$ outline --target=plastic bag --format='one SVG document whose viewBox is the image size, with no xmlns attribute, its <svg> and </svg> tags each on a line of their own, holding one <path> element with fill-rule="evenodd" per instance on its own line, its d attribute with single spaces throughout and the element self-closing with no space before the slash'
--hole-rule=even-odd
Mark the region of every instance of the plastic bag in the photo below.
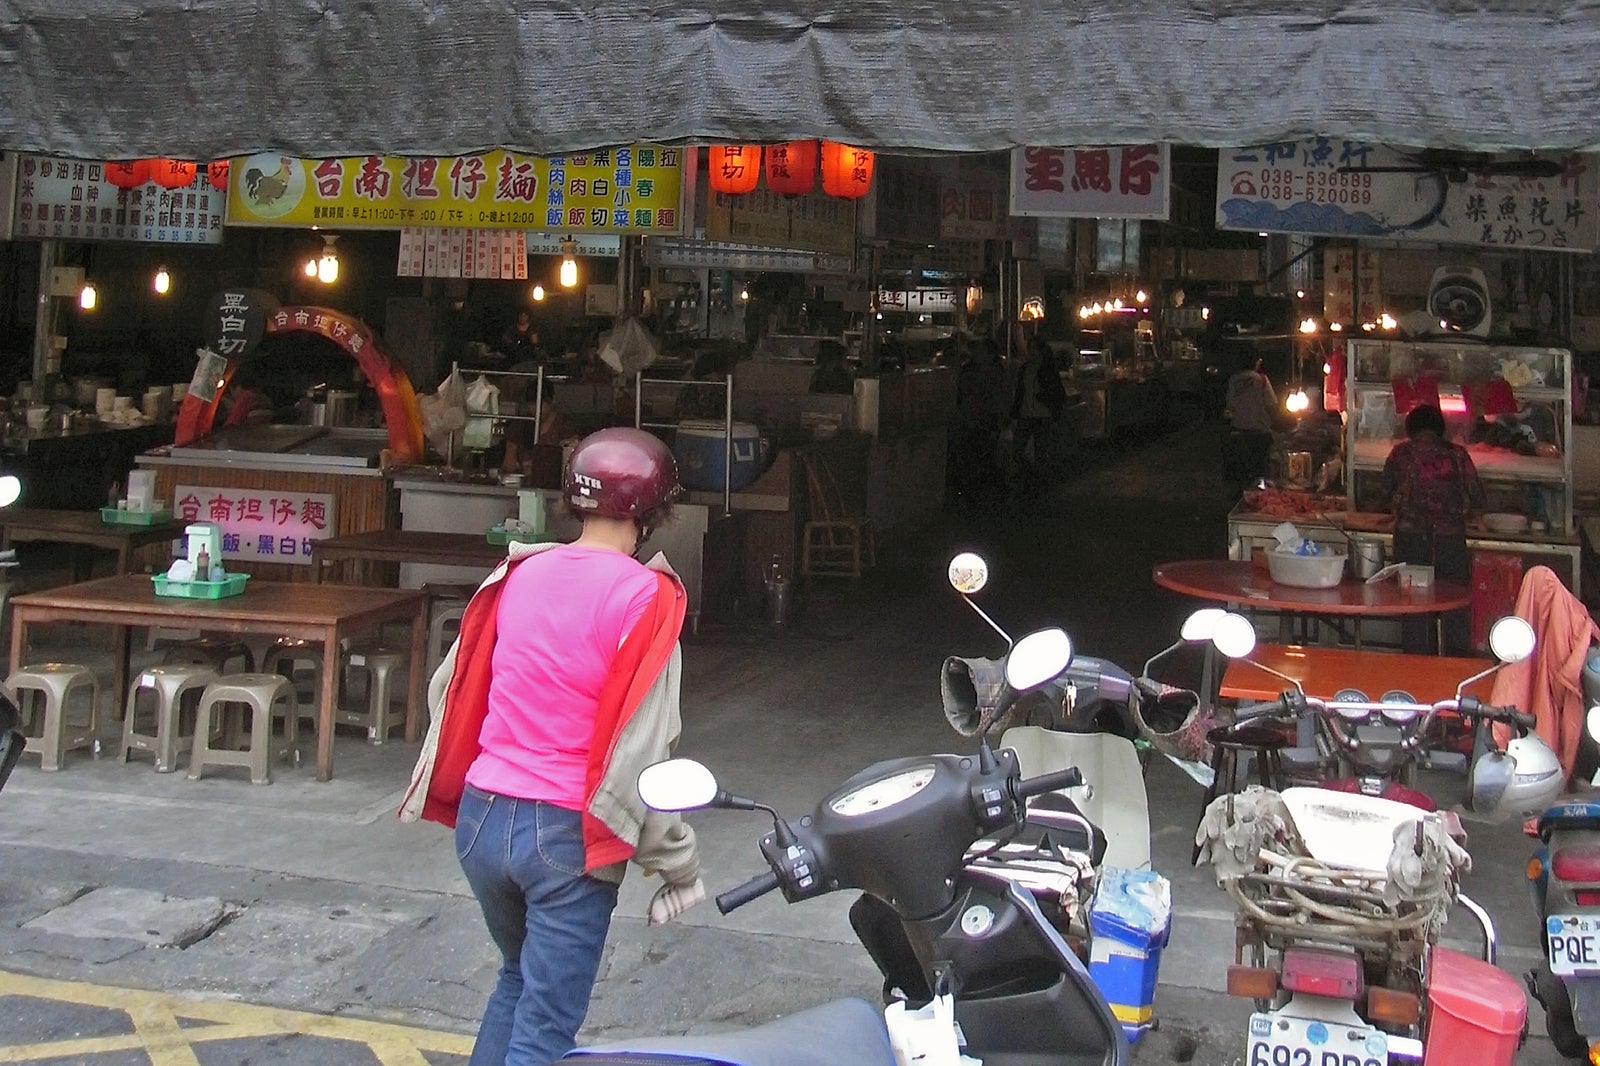
<svg viewBox="0 0 1600 1066">
<path fill-rule="evenodd" d="M 1164 933 L 1170 920 L 1171 908 L 1170 884 L 1166 878 L 1150 870 L 1132 870 L 1110 866 L 1103 868 L 1091 908 L 1092 915 L 1113 917 L 1123 927 L 1159 937 Z"/>
<path fill-rule="evenodd" d="M 892 1003 L 885 1008 L 885 1021 L 897 1066 L 960 1066 L 964 1058 L 960 1052 L 955 1025 L 953 997 L 947 994 L 938 996 L 921 1009 L 908 1009 L 903 1000 Z"/>
<path fill-rule="evenodd" d="M 654 363 L 660 356 L 659 344 L 647 328 L 637 318 L 627 318 L 622 320 L 611 330 L 601 336 L 599 358 L 618 375 L 631 377 Z"/>
<path fill-rule="evenodd" d="M 465 425 L 465 383 L 457 368 L 441 384 L 436 392 L 419 398 L 418 404 L 425 434 L 430 444 L 441 454 L 451 454 L 460 445 L 461 433 Z"/>
<path fill-rule="evenodd" d="M 228 363 L 226 358 L 206 348 L 196 349 L 198 361 L 190 382 L 188 393 L 207 403 L 213 402 L 222 388 L 223 380 Z"/>
<path fill-rule="evenodd" d="M 499 389 L 481 375 L 466 388 L 465 405 L 468 416 L 463 434 L 463 446 L 469 449 L 483 450 L 492 446 L 494 419 L 483 417 L 470 417 L 476 415 L 497 415 L 499 407 Z"/>
</svg>

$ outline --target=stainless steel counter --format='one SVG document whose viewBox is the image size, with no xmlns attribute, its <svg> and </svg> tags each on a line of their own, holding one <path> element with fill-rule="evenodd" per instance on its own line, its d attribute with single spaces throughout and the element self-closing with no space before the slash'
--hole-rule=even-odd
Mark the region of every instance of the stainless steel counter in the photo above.
<svg viewBox="0 0 1600 1066">
<path fill-rule="evenodd" d="M 171 465 L 269 470 L 380 477 L 382 452 L 389 445 L 386 430 L 334 428 L 273 424 L 269 426 L 241 426 L 219 431 L 202 441 L 159 449 L 139 457 L 140 466 Z"/>
</svg>

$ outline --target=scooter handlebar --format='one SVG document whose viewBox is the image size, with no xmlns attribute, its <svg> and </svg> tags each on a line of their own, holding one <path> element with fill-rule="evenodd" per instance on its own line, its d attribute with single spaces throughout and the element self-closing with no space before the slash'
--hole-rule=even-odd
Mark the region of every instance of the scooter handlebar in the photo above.
<svg viewBox="0 0 1600 1066">
<path fill-rule="evenodd" d="M 1242 724 L 1254 719 L 1285 713 L 1287 706 L 1287 701 L 1281 697 L 1278 699 L 1242 706 L 1235 710 L 1235 724 Z"/>
<path fill-rule="evenodd" d="M 744 883 L 717 896 L 715 902 L 719 912 L 725 915 L 737 908 L 779 887 L 780 883 L 777 874 L 769 871 L 752 878 Z"/>
<path fill-rule="evenodd" d="M 1016 788 L 1016 794 L 1019 802 L 1035 796 L 1061 789 L 1079 787 L 1084 783 L 1081 773 L 1076 766 L 1064 769 L 1048 773 L 1019 782 Z"/>
</svg>

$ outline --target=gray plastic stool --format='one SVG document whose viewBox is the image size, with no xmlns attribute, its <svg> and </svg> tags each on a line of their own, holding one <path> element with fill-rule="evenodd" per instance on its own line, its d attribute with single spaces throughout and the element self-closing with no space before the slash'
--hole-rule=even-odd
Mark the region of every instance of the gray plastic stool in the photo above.
<svg viewBox="0 0 1600 1066">
<path fill-rule="evenodd" d="M 346 655 L 344 679 L 348 687 L 353 670 L 362 670 L 366 675 L 367 707 L 361 711 L 340 706 L 335 716 L 336 722 L 361 726 L 367 729 L 370 743 L 383 744 L 392 728 L 405 723 L 405 707 L 395 708 L 391 699 L 396 675 L 405 669 L 408 654 L 390 648 L 352 648 Z"/>
<path fill-rule="evenodd" d="M 197 782 L 207 766 L 242 766 L 249 769 L 251 783 L 271 784 L 271 763 L 280 758 L 288 758 L 295 766 L 299 763 L 297 698 L 291 680 L 277 673 L 227 674 L 205 687 L 197 712 L 195 741 L 191 755 L 188 779 Z M 249 708 L 248 746 L 241 751 L 224 742 L 224 747 L 213 747 L 210 739 L 220 728 L 219 713 L 236 706 Z M 281 718 L 285 726 L 281 737 L 274 733 L 274 721 Z"/>
<path fill-rule="evenodd" d="M 41 754 L 41 770 L 52 772 L 61 770 L 66 751 L 88 748 L 96 759 L 101 753 L 98 680 L 90 669 L 79 664 L 45 663 L 21 668 L 7 679 L 6 686 L 14 693 L 26 734 L 24 752 Z M 73 720 L 69 705 L 73 693 L 85 691 L 88 695 L 87 720 Z M 42 704 L 42 716 L 38 735 L 32 735 L 31 719 Z"/>
<path fill-rule="evenodd" d="M 320 698 L 323 663 L 323 647 L 321 643 L 293 638 L 280 638 L 266 653 L 262 661 L 262 672 L 282 675 L 293 683 L 298 669 L 303 665 L 308 668 L 312 678 L 312 687 L 306 700 L 300 701 L 298 685 L 295 689 L 299 718 L 316 720 Z"/>
<path fill-rule="evenodd" d="M 131 751 L 137 750 L 155 753 L 155 771 L 165 773 L 175 771 L 177 755 L 193 748 L 194 730 L 183 730 L 182 714 L 185 703 L 197 703 L 205 687 L 218 678 L 217 672 L 206 665 L 162 665 L 142 671 L 128 693 L 119 752 L 119 760 L 125 763 Z M 155 702 L 150 732 L 141 731 L 139 724 L 141 694 L 149 691 Z"/>
<path fill-rule="evenodd" d="M 229 663 L 238 660 L 242 665 L 242 672 L 253 672 L 255 668 L 255 654 L 247 644 L 240 640 L 222 637 L 204 636 L 196 639 L 183 640 L 169 645 L 163 655 L 163 663 L 171 665 L 206 665 L 212 667 L 218 674 L 226 673 Z"/>
<path fill-rule="evenodd" d="M 459 633 L 466 606 L 465 602 L 447 601 L 436 603 L 431 613 L 429 628 L 427 674 L 430 679 L 442 662 Z"/>
</svg>

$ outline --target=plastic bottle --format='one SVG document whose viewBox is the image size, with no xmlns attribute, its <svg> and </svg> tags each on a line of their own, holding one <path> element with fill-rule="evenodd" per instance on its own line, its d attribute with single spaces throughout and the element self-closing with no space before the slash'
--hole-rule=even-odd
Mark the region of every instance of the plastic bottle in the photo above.
<svg viewBox="0 0 1600 1066">
<path fill-rule="evenodd" d="M 774 552 L 766 577 L 766 582 L 768 586 L 775 586 L 783 579 L 781 556 L 780 554 Z"/>
<path fill-rule="evenodd" d="M 209 553 L 202 545 L 197 555 L 195 562 L 195 571 L 193 580 L 200 581 L 209 581 L 211 577 L 211 567 Z"/>
</svg>

